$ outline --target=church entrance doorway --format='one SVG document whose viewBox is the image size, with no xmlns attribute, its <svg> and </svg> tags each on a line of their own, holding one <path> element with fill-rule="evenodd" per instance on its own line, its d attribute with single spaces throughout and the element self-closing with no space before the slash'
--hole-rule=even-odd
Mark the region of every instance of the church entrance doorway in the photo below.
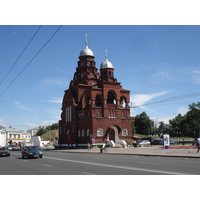
<svg viewBox="0 0 200 200">
<path fill-rule="evenodd" d="M 109 129 L 109 133 L 107 138 L 108 142 L 110 140 L 112 140 L 116 143 L 118 140 L 118 136 L 119 132 L 117 127 L 113 125 L 113 127 L 112 125 Z"/>
</svg>

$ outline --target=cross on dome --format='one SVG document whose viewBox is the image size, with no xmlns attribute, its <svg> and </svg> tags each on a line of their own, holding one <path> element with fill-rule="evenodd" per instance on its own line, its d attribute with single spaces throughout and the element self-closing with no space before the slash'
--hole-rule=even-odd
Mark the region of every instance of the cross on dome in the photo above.
<svg viewBox="0 0 200 200">
<path fill-rule="evenodd" d="M 86 37 L 86 42 L 85 43 L 87 47 L 88 45 L 88 36 L 89 36 L 87 33 L 83 35 Z"/>
<path fill-rule="evenodd" d="M 86 36 L 85 48 L 80 52 L 80 56 L 93 56 L 94 58 L 94 52 L 93 54 L 92 49 L 91 51 L 88 47 L 88 37 L 89 35 L 88 34 L 84 34 L 85 38 Z"/>
<path fill-rule="evenodd" d="M 105 58 L 107 59 L 108 58 L 107 54 L 108 50 L 106 48 L 105 53 Z"/>
</svg>

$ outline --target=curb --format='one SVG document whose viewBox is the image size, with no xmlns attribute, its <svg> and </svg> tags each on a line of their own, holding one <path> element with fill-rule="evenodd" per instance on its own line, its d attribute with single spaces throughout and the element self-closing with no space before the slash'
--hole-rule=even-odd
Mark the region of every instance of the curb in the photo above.
<svg viewBox="0 0 200 200">
<path fill-rule="evenodd" d="M 116 153 L 108 152 L 104 153 L 98 152 L 93 152 L 89 151 L 87 152 L 83 152 L 77 151 L 78 152 L 73 151 L 69 152 L 71 151 L 64 151 L 60 150 L 59 152 L 66 153 L 83 153 L 88 154 L 86 153 L 93 154 L 105 154 L 120 155 L 127 155 L 140 156 L 144 156 L 148 157 L 152 156 L 157 157 L 172 157 L 187 158 L 185 159 L 192 158 L 200 158 L 200 157 L 194 156 L 178 155 L 172 155 L 156 154 L 146 154 L 134 153 L 136 154 L 132 153 L 118 153 L 120 152 Z"/>
</svg>

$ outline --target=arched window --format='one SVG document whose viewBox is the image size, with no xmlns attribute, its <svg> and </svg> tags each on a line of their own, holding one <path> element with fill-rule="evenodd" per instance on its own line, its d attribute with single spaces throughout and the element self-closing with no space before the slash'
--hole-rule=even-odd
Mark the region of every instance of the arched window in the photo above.
<svg viewBox="0 0 200 200">
<path fill-rule="evenodd" d="M 78 137 L 82 136 L 81 135 L 81 131 L 79 129 L 78 133 Z"/>
<path fill-rule="evenodd" d="M 126 100 L 126 97 L 125 96 L 121 96 L 120 98 L 120 102 L 121 108 L 126 108 L 126 102 L 127 104 Z"/>
<path fill-rule="evenodd" d="M 128 136 L 128 132 L 127 129 L 123 129 L 122 132 L 122 136 Z"/>
<path fill-rule="evenodd" d="M 84 73 L 81 73 L 81 78 L 84 78 L 85 74 L 84 76 Z"/>
<path fill-rule="evenodd" d="M 84 130 L 82 130 L 82 137 L 84 137 Z"/>
<path fill-rule="evenodd" d="M 113 118 L 116 118 L 116 113 L 117 112 L 113 111 Z"/>
<path fill-rule="evenodd" d="M 101 107 L 102 105 L 102 95 L 98 94 L 97 93 L 95 101 L 95 105 L 98 107 Z"/>
<path fill-rule="evenodd" d="M 90 136 L 90 131 L 91 130 L 87 129 L 87 136 Z"/>
<path fill-rule="evenodd" d="M 116 95 L 115 91 L 111 90 L 108 92 L 107 99 L 107 103 L 110 104 L 115 104 L 116 102 Z"/>
<path fill-rule="evenodd" d="M 103 136 L 103 131 L 100 127 L 97 131 L 97 136 L 99 137 Z"/>
</svg>

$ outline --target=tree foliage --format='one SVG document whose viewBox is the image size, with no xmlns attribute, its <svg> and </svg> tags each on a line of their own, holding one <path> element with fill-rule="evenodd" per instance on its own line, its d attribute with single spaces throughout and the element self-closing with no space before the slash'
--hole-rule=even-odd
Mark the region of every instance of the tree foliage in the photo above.
<svg viewBox="0 0 200 200">
<path fill-rule="evenodd" d="M 151 135 L 154 131 L 154 124 L 153 122 L 145 112 L 143 112 L 139 115 L 136 115 L 134 119 L 135 120 L 132 120 L 133 123 L 132 128 L 134 127 L 135 128 L 134 132 L 138 133 L 136 134 Z"/>
<path fill-rule="evenodd" d="M 195 137 L 199 137 L 200 135 L 200 102 L 196 102 L 198 103 L 193 103 L 189 105 L 189 111 L 184 115 L 179 114 L 173 119 L 169 121 L 169 123 L 171 126 L 173 135 L 182 136 Z"/>
<path fill-rule="evenodd" d="M 36 136 L 40 136 L 47 132 L 51 131 L 52 130 L 57 130 L 59 125 L 57 124 L 59 123 L 55 123 L 53 124 L 45 127 L 43 126 L 44 127 L 40 126 L 40 128 L 37 133 Z"/>
<path fill-rule="evenodd" d="M 134 134 L 153 135 L 157 134 L 158 136 L 162 134 L 167 133 L 171 136 L 182 137 L 180 136 L 189 137 L 200 137 L 200 102 L 196 102 L 198 103 L 193 103 L 189 105 L 189 111 L 184 115 L 179 114 L 174 118 L 170 120 L 169 119 L 169 124 L 165 124 L 164 122 L 154 123 L 145 112 L 144 112 L 139 115 L 134 116 L 136 117 L 132 117 L 132 133 Z"/>
</svg>

